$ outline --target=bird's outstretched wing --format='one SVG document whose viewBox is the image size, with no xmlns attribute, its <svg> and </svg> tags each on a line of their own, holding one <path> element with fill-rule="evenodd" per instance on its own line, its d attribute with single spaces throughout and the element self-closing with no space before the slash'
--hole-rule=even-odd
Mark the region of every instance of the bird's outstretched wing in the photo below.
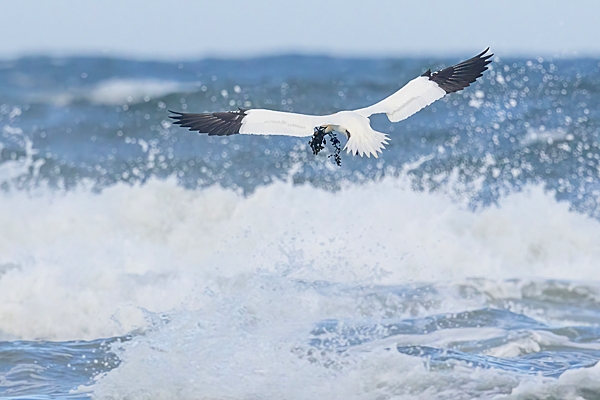
<svg viewBox="0 0 600 400">
<path fill-rule="evenodd" d="M 493 54 L 485 55 L 489 50 L 489 48 L 476 56 L 458 64 L 433 73 L 429 70 L 422 75 L 412 80 L 399 90 L 385 99 L 371 106 L 362 109 L 354 110 L 359 114 L 367 117 L 373 114 L 385 113 L 391 122 L 400 122 L 447 94 L 461 90 L 473 83 L 486 70 Z"/>
<path fill-rule="evenodd" d="M 312 136 L 316 127 L 328 122 L 327 116 L 316 116 L 260 109 L 246 110 L 241 109 L 236 111 L 194 114 L 171 111 L 171 118 L 175 120 L 174 123 L 193 131 L 220 136 L 236 134 L 245 134 L 303 136 Z"/>
</svg>

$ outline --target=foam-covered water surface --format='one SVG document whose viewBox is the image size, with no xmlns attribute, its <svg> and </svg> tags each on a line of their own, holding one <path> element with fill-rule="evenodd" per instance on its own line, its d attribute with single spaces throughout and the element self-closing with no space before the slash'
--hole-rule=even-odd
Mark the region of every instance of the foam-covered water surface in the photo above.
<svg viewBox="0 0 600 400">
<path fill-rule="evenodd" d="M 95 58 L 16 60 L 0 71 L 0 219 L 0 398 L 197 399 L 345 398 L 350 399 L 524 399 L 591 399 L 600 397 L 600 278 L 599 137 L 600 63 L 596 60 L 494 59 L 493 67 L 476 85 L 440 101 L 399 125 L 375 117 L 373 124 L 393 139 L 379 160 L 344 156 L 340 168 L 324 155 L 314 156 L 303 139 L 271 137 L 205 137 L 171 126 L 166 109 L 197 111 L 256 107 L 322 113 L 374 103 L 426 68 L 448 65 L 455 60 L 351 60 L 296 56 L 241 60 L 209 60 L 181 63 L 140 62 Z"/>
</svg>

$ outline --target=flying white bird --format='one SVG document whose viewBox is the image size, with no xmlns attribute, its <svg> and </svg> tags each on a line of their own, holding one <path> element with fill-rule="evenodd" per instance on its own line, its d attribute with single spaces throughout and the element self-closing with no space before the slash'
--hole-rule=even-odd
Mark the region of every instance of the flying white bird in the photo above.
<svg viewBox="0 0 600 400">
<path fill-rule="evenodd" d="M 240 109 L 236 111 L 194 114 L 170 111 L 175 123 L 190 130 L 211 135 L 224 136 L 238 134 L 283 135 L 301 137 L 316 136 L 320 132 L 319 146 L 324 134 L 339 133 L 345 135 L 348 139 L 344 148 L 348 153 L 377 157 L 388 141 L 388 135 L 371 129 L 369 117 L 374 114 L 385 113 L 391 122 L 400 122 L 449 93 L 457 92 L 469 86 L 486 70 L 493 54 L 485 55 L 489 48 L 478 55 L 458 64 L 433 73 L 430 69 L 420 76 L 412 80 L 399 90 L 388 97 L 371 106 L 355 110 L 343 111 L 324 116 L 308 115 L 262 109 Z"/>
</svg>

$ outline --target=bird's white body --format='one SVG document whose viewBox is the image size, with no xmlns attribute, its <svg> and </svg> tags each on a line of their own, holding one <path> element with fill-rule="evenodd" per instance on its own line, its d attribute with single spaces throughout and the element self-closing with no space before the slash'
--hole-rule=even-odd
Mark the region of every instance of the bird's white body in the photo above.
<svg viewBox="0 0 600 400">
<path fill-rule="evenodd" d="M 230 112 L 195 114 L 176 113 L 173 117 L 178 125 L 212 135 L 251 134 L 267 135 L 312 136 L 317 128 L 327 133 L 335 131 L 346 136 L 348 140 L 344 148 L 349 153 L 356 155 L 378 156 L 389 140 L 388 135 L 371 129 L 369 117 L 374 114 L 385 113 L 391 122 L 400 122 L 449 93 L 461 90 L 473 83 L 486 69 L 492 55 L 485 55 L 487 49 L 481 54 L 463 62 L 432 74 L 430 70 L 409 82 L 399 90 L 377 103 L 364 108 L 348 111 L 342 111 L 329 115 L 317 116 L 261 109 L 242 110 Z"/>
<path fill-rule="evenodd" d="M 348 139 L 345 148 L 349 153 L 363 155 L 375 155 L 382 150 L 387 142 L 387 135 L 376 131 L 371 128 L 369 118 L 354 111 L 341 111 L 332 115 L 318 116 L 258 109 L 247 111 L 239 133 L 246 134 L 280 134 L 300 137 L 313 135 L 315 127 L 325 127 L 327 132 L 335 132 L 345 135 Z"/>
</svg>

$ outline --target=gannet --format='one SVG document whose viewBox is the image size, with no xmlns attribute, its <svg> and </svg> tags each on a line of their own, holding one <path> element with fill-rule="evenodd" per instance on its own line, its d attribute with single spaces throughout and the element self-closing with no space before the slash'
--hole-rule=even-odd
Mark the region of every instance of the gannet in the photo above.
<svg viewBox="0 0 600 400">
<path fill-rule="evenodd" d="M 227 136 L 237 134 L 280 135 L 306 137 L 326 134 L 339 133 L 348 138 L 344 148 L 346 152 L 354 155 L 378 157 L 390 139 L 386 134 L 373 130 L 370 125 L 370 116 L 374 114 L 385 113 L 391 122 L 400 122 L 448 94 L 459 91 L 467 87 L 483 74 L 493 54 L 487 54 L 489 47 L 475 57 L 433 73 L 429 69 L 421 75 L 410 81 L 400 89 L 388 97 L 370 106 L 354 110 L 340 111 L 330 115 L 311 115 L 263 109 L 240 109 L 232 111 L 205 113 L 187 113 L 171 111 L 174 123 L 193 131 L 219 136 Z M 315 147 L 311 144 L 316 155 Z"/>
</svg>

